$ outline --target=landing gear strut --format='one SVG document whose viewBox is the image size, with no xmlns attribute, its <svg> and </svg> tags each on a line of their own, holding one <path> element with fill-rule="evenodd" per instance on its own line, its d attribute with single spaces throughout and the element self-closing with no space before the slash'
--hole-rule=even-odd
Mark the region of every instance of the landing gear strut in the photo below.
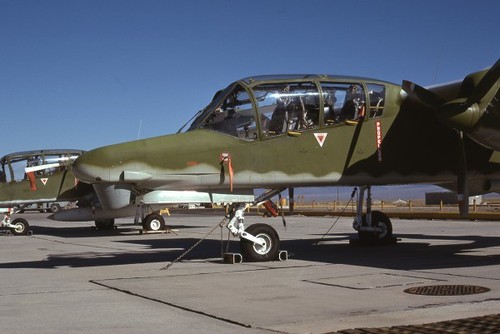
<svg viewBox="0 0 500 334">
<path fill-rule="evenodd" d="M 357 213 L 352 227 L 357 231 L 360 241 L 365 242 L 380 242 L 384 243 L 393 241 L 392 232 L 392 224 L 388 216 L 379 211 L 372 211 L 371 208 L 372 203 L 371 188 L 370 186 L 363 186 L 365 187 L 360 187 L 358 195 Z M 366 192 L 366 213 L 363 215 L 363 205 L 365 190 Z"/>
</svg>

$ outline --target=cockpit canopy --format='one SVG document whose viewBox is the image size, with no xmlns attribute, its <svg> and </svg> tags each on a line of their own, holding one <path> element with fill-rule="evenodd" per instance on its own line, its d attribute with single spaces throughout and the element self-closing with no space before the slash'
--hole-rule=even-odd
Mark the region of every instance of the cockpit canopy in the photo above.
<svg viewBox="0 0 500 334">
<path fill-rule="evenodd" d="M 253 140 L 267 138 L 293 132 L 299 132 L 320 127 L 340 125 L 348 121 L 356 121 L 362 118 L 374 118 L 383 116 L 386 88 L 388 83 L 377 80 L 353 77 L 338 77 L 318 75 L 289 75 L 287 76 L 262 76 L 243 79 L 231 84 L 227 88 L 216 93 L 211 103 L 194 117 L 187 130 L 204 129 L 216 131 L 247 140 Z"/>
<path fill-rule="evenodd" d="M 40 176 L 48 176 L 60 172 L 64 172 L 73 161 L 84 152 L 83 150 L 65 149 L 57 149 L 53 150 L 38 150 L 12 153 L 4 156 L 0 159 L 1 168 L 0 173 L 0 183 L 13 182 L 18 182 L 27 179 L 27 174 L 30 170 Z M 9 173 L 10 178 L 6 179 Z"/>
</svg>

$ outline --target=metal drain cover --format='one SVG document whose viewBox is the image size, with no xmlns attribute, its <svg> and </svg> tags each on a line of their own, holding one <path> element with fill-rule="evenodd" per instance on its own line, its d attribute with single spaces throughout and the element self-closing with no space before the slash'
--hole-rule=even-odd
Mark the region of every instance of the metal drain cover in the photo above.
<svg viewBox="0 0 500 334">
<path fill-rule="evenodd" d="M 490 291 L 490 289 L 485 287 L 480 286 L 466 285 L 434 285 L 432 286 L 422 286 L 409 288 L 404 290 L 404 292 L 411 294 L 433 296 L 448 296 L 467 295 L 484 293 Z"/>
</svg>

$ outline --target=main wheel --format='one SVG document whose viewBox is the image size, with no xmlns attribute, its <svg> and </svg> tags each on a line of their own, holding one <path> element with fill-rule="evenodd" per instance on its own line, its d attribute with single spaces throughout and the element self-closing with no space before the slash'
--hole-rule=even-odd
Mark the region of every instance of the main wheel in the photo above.
<svg viewBox="0 0 500 334">
<path fill-rule="evenodd" d="M 388 216 L 382 212 L 378 211 L 372 211 L 372 224 L 374 227 L 378 227 L 383 230 L 380 232 L 358 231 L 359 239 L 364 240 L 380 240 L 391 239 L 393 230 L 392 228 L 392 224 Z M 366 222 L 366 214 L 364 214 L 362 220 L 363 218 L 363 224 L 367 223 Z"/>
<path fill-rule="evenodd" d="M 11 233 L 15 235 L 28 235 L 29 225 L 25 218 L 17 218 L 12 221 L 11 225 L 15 225 L 15 227 L 14 228 L 10 228 Z"/>
<path fill-rule="evenodd" d="M 103 220 L 96 220 L 95 223 L 96 228 L 100 230 L 112 230 L 114 227 L 114 219 L 107 219 Z"/>
<path fill-rule="evenodd" d="M 145 230 L 152 231 L 157 231 L 164 230 L 165 228 L 165 222 L 164 217 L 157 213 L 151 213 L 146 216 L 143 222 L 143 227 Z"/>
<path fill-rule="evenodd" d="M 278 256 L 280 240 L 278 234 L 274 228 L 266 224 L 255 224 L 247 227 L 244 231 L 250 234 L 265 241 L 265 245 L 263 246 L 254 243 L 241 237 L 240 244 L 241 252 L 245 261 L 257 262 L 270 261 L 276 260 Z"/>
</svg>

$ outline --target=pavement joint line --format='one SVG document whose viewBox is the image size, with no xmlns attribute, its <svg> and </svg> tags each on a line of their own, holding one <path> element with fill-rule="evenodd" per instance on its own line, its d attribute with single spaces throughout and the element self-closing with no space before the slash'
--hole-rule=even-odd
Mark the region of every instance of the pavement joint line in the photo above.
<svg viewBox="0 0 500 334">
<path fill-rule="evenodd" d="M 149 276 L 122 277 L 102 279 L 96 280 L 91 280 L 92 283 L 104 282 L 108 281 L 129 280 L 143 279 L 154 278 L 162 278 L 169 279 L 167 278 L 187 277 L 203 275 L 231 274 L 247 273 L 254 272 L 259 272 L 267 270 L 274 270 L 297 269 L 310 268 L 326 266 L 332 266 L 332 264 L 326 264 L 304 265 L 299 265 L 283 267 L 276 268 L 272 267 L 267 267 L 255 266 L 251 263 L 247 263 L 250 268 L 255 267 L 257 268 L 247 270 L 243 269 L 239 270 L 231 271 L 199 272 L 187 274 L 161 275 Z M 158 273 L 166 271 L 160 271 L 160 269 L 155 269 Z"/>
<path fill-rule="evenodd" d="M 179 309 L 189 312 L 197 314 L 228 323 L 242 327 L 247 328 L 252 328 L 252 325 L 239 322 L 229 319 L 221 317 L 216 316 L 205 312 L 193 309 L 179 305 L 166 301 L 142 295 L 132 292 L 128 290 L 122 289 L 107 285 L 98 281 L 90 280 L 89 282 L 109 289 L 129 295 L 140 298 L 150 301 L 162 304 Z"/>
</svg>

